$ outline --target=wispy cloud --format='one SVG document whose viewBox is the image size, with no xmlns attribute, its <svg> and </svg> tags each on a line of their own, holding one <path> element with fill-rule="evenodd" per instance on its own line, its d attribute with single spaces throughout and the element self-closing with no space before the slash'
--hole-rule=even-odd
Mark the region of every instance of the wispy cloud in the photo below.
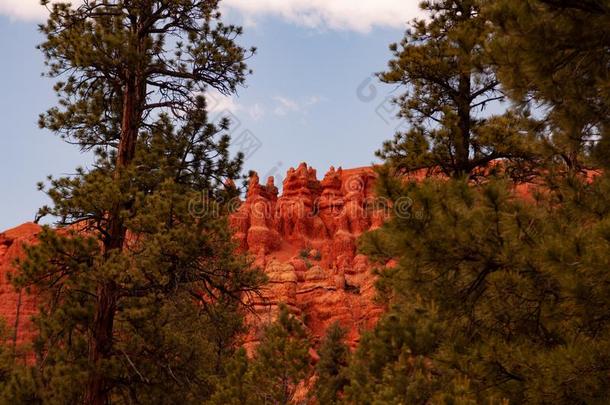
<svg viewBox="0 0 610 405">
<path fill-rule="evenodd" d="M 251 106 L 240 104 L 235 96 L 227 96 L 220 93 L 217 91 L 213 90 L 206 93 L 207 109 L 211 116 L 243 116 L 243 114 L 247 114 L 252 120 L 257 121 L 263 118 L 266 113 L 266 108 L 259 103 L 255 103 Z"/>
<path fill-rule="evenodd" d="M 303 26 L 315 28 L 323 28 L 337 30 L 351 30 L 363 32 L 368 32 L 374 27 L 402 27 L 410 20 L 421 15 L 417 0 L 255 0 L 224 0 L 224 6 L 237 11 L 250 21 L 254 18 L 270 15 L 279 17 L 290 22 Z"/>
<path fill-rule="evenodd" d="M 312 96 L 300 101 L 295 100 L 284 96 L 276 96 L 272 98 L 276 103 L 273 113 L 278 116 L 285 116 L 292 112 L 299 113 L 306 113 L 309 108 L 317 104 L 323 100 L 323 98 L 318 96 Z"/>
<path fill-rule="evenodd" d="M 285 116 L 290 112 L 294 112 L 299 110 L 299 104 L 295 101 L 291 99 L 281 96 L 277 96 L 273 98 L 276 101 L 277 105 L 274 110 L 274 114 L 280 116 Z"/>
<path fill-rule="evenodd" d="M 8 16 L 13 19 L 31 21 L 39 21 L 45 18 L 48 14 L 46 8 L 40 5 L 40 0 L 0 0 L 0 14 Z"/>
<path fill-rule="evenodd" d="M 241 109 L 240 105 L 236 101 L 235 97 L 231 96 L 224 95 L 219 92 L 215 90 L 211 90 L 205 94 L 206 99 L 207 103 L 207 108 L 208 112 L 212 113 L 216 113 L 227 112 L 234 114 Z"/>
<path fill-rule="evenodd" d="M 420 14 L 417 0 L 255 0 L 223 0 L 221 5 L 235 11 L 242 15 L 246 25 L 256 25 L 256 19 L 265 16 L 274 16 L 302 26 L 338 30 L 351 30 L 363 32 L 368 32 L 374 27 L 402 27 L 409 20 Z M 13 19 L 39 21 L 45 18 L 47 14 L 46 9 L 39 4 L 39 0 L 0 0 L 0 14 L 9 16 Z M 81 0 L 72 0 L 72 4 L 78 4 Z"/>
<path fill-rule="evenodd" d="M 257 102 L 250 105 L 241 104 L 235 96 L 227 96 L 215 91 L 206 92 L 207 109 L 212 116 L 237 116 L 242 117 L 246 115 L 253 120 L 257 121 L 263 118 L 268 112 L 277 116 L 285 116 L 293 113 L 298 114 L 307 114 L 310 108 L 324 100 L 324 98 L 319 96 L 312 96 L 301 99 L 295 99 L 288 97 L 279 95 L 274 97 L 268 103 L 261 103 Z"/>
</svg>

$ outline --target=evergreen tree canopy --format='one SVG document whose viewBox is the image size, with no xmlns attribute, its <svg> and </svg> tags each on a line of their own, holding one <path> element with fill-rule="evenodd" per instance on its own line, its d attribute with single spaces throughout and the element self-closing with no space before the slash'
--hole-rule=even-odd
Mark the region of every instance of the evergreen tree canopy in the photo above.
<svg viewBox="0 0 610 405">
<path fill-rule="evenodd" d="M 319 352 L 320 358 L 315 368 L 317 379 L 313 389 L 313 393 L 319 404 L 335 404 L 339 402 L 344 387 L 349 381 L 346 374 L 350 352 L 348 347 L 344 341 L 346 332 L 337 322 L 331 325 L 320 345 Z"/>
<path fill-rule="evenodd" d="M 260 405 L 269 403 L 285 405 L 292 403 L 297 387 L 310 376 L 311 370 L 309 350 L 311 345 L 301 321 L 289 313 L 287 307 L 282 307 L 278 319 L 272 324 L 267 327 L 259 345 L 256 350 L 251 368 L 252 395 Z"/>
<path fill-rule="evenodd" d="M 277 320 L 266 327 L 252 359 L 248 359 L 244 349 L 239 350 L 227 366 L 227 376 L 210 402 L 212 404 L 246 404 L 251 405 L 274 404 L 286 405 L 295 403 L 295 394 L 299 386 L 303 389 L 312 372 L 309 351 L 311 344 L 302 324 L 294 315 L 290 314 L 286 307 L 282 306 Z"/>
<path fill-rule="evenodd" d="M 10 370 L 11 362 L 9 350 L 7 328 L 4 321 L 0 318 L 0 386 L 6 382 L 10 376 Z"/>
<path fill-rule="evenodd" d="M 362 403 L 445 403 L 441 398 L 457 398 L 464 403 L 538 403 L 543 404 L 606 403 L 610 398 L 609 374 L 610 314 L 609 285 L 610 241 L 607 230 L 610 208 L 608 176 L 601 176 L 592 181 L 576 177 L 568 178 L 559 189 L 526 199 L 513 193 L 505 181 L 489 179 L 485 185 L 475 186 L 462 181 L 427 181 L 422 185 L 393 183 L 394 191 L 413 200 L 413 210 L 424 210 L 425 216 L 405 215 L 393 219 L 381 229 L 367 235 L 363 242 L 365 251 L 382 262 L 390 258 L 398 259 L 397 267 L 380 272 L 379 291 L 391 304 L 390 310 L 371 335 L 365 337 L 351 366 L 351 382 L 347 390 L 352 399 L 365 398 Z"/>
<path fill-rule="evenodd" d="M 224 204 L 235 190 L 224 186 L 225 181 L 236 177 L 241 169 L 241 156 L 230 158 L 226 121 L 217 126 L 208 122 L 204 94 L 212 88 L 226 94 L 234 92 L 248 73 L 245 63 L 248 53 L 234 41 L 242 29 L 221 23 L 217 1 L 171 0 L 86 0 L 75 9 L 67 3 L 53 3 L 48 21 L 40 27 L 47 39 L 39 46 L 46 57 L 49 77 L 55 78 L 59 104 L 42 115 L 39 123 L 85 151 L 94 151 L 95 163 L 88 169 L 78 169 L 76 175 L 51 180 L 47 192 L 54 204 L 40 212 L 58 217 L 57 230 L 45 229 L 37 245 L 29 248 L 14 282 L 22 287 L 33 287 L 42 300 L 35 322 L 40 334 L 35 343 L 36 361 L 29 373 L 20 374 L 6 390 L 13 393 L 20 386 L 41 404 L 83 403 L 104 405 L 111 403 L 200 403 L 210 396 L 241 331 L 242 295 L 256 288 L 262 279 L 242 256 L 235 255 Z"/>
<path fill-rule="evenodd" d="M 391 69 L 380 77 L 386 81 L 408 85 L 407 92 L 400 101 L 403 115 L 413 124 L 411 130 L 386 144 L 381 155 L 387 162 L 379 171 L 378 192 L 396 203 L 409 200 L 408 212 L 400 212 L 379 229 L 364 235 L 361 250 L 383 264 L 394 258 L 398 265 L 379 271 L 378 292 L 389 304 L 389 310 L 372 332 L 365 334 L 349 365 L 349 385 L 344 389 L 351 403 L 473 403 L 600 404 L 610 401 L 609 371 L 610 315 L 607 227 L 610 201 L 607 196 L 610 178 L 605 174 L 580 171 L 593 152 L 602 162 L 608 115 L 607 1 L 534 0 L 528 1 L 491 0 L 483 1 L 432 1 L 422 3 L 432 13 L 430 20 L 415 23 L 390 65 Z M 484 155 L 501 157 L 510 163 L 517 156 L 538 172 L 537 191 L 518 192 L 512 182 L 483 169 L 486 178 L 478 184 L 462 179 L 429 179 L 418 185 L 394 176 L 397 168 L 440 167 L 445 174 L 467 173 L 477 166 L 457 166 L 458 148 L 462 146 L 462 162 L 488 164 L 490 160 L 480 160 L 478 134 L 494 122 L 503 138 Z M 504 115 L 472 120 L 470 137 L 457 138 L 467 111 L 452 95 L 469 95 L 460 91 L 460 84 L 482 90 L 477 96 L 503 98 L 505 91 L 519 107 Z M 499 156 L 494 150 L 511 150 L 516 144 L 532 155 Z M 530 111 L 542 117 L 540 123 L 525 118 Z M 430 119 L 435 125 L 422 125 Z"/>
<path fill-rule="evenodd" d="M 231 359 L 225 363 L 225 375 L 219 383 L 218 388 L 212 397 L 207 403 L 217 405 L 233 405 L 254 404 L 258 403 L 251 394 L 250 376 L 249 372 L 250 368 L 250 361 L 244 348 L 241 348 L 236 351 Z"/>
<path fill-rule="evenodd" d="M 487 14 L 494 24 L 495 30 L 492 52 L 499 68 L 499 76 L 503 87 L 513 99 L 523 106 L 543 114 L 547 120 L 547 137 L 553 138 L 552 152 L 571 168 L 578 169 L 590 163 L 585 156 L 598 145 L 600 150 L 595 153 L 598 162 L 608 164 L 607 151 L 610 108 L 610 56 L 608 49 L 610 30 L 610 2 L 606 0 L 573 1 L 569 0 L 530 0 L 524 1 L 492 0 L 487 2 Z M 599 145 L 600 136 L 604 141 Z"/>
<path fill-rule="evenodd" d="M 499 115 L 483 114 L 486 107 L 496 108 L 505 98 L 494 70 L 493 60 L 488 50 L 488 45 L 493 33 L 493 27 L 481 12 L 481 2 L 477 0 L 433 0 L 421 2 L 421 7 L 428 12 L 429 19 L 414 20 L 400 45 L 395 44 L 391 46 L 395 58 L 389 62 L 389 70 L 379 75 L 382 81 L 402 85 L 407 91 L 395 101 L 400 105 L 400 116 L 408 121 L 410 127 L 405 133 L 397 133 L 394 140 L 386 142 L 378 155 L 402 170 L 430 169 L 454 177 L 475 175 L 478 169 L 497 159 L 519 162 L 529 162 L 536 157 L 536 123 L 512 111 Z"/>
</svg>

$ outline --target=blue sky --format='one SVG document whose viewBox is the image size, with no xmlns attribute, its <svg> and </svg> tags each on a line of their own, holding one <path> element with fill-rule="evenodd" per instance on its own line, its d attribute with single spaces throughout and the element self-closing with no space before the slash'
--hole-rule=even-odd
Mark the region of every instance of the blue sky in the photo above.
<svg viewBox="0 0 610 405">
<path fill-rule="evenodd" d="M 212 117 L 229 114 L 234 117 L 235 151 L 242 150 L 247 154 L 244 170 L 257 170 L 260 176 L 274 175 L 279 185 L 288 168 L 304 160 L 317 169 L 320 178 L 330 166 L 357 167 L 375 162 L 374 152 L 384 140 L 390 138 L 400 123 L 393 118 L 395 112 L 387 100 L 398 90 L 372 79 L 373 73 L 384 69 L 391 55 L 388 49 L 389 43 L 400 40 L 408 19 L 414 15 L 413 5 L 405 6 L 404 0 L 363 0 L 355 7 L 353 1 L 337 0 L 331 8 L 328 1 L 274 0 L 247 1 L 227 0 L 230 6 L 225 11 L 227 19 L 245 25 L 245 34 L 239 41 L 246 46 L 255 45 L 259 50 L 249 64 L 255 72 L 235 97 L 227 98 L 211 95 Z M 46 197 L 36 190 L 36 184 L 50 174 L 55 176 L 70 173 L 79 165 L 87 166 L 90 159 L 48 132 L 37 129 L 37 115 L 56 103 L 49 80 L 39 76 L 44 67 L 42 57 L 35 47 L 42 39 L 35 26 L 42 17 L 35 0 L 0 0 L 0 51 L 3 56 L 0 68 L 0 179 L 0 231 L 33 219 L 37 208 L 46 203 Z"/>
</svg>

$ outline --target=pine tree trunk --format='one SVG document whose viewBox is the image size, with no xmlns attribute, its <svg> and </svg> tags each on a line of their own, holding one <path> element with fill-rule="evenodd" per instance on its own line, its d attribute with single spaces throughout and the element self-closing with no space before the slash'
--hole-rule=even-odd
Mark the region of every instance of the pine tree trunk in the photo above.
<svg viewBox="0 0 610 405">
<path fill-rule="evenodd" d="M 89 345 L 89 363 L 92 367 L 85 395 L 85 403 L 89 405 L 109 405 L 109 381 L 104 371 L 100 369 L 105 360 L 111 360 L 113 352 L 114 318 L 117 306 L 118 290 L 116 283 L 112 280 L 104 280 L 97 288 L 97 296 L 91 341 Z M 135 157 L 137 143 L 146 91 L 146 81 L 143 76 L 141 65 L 143 61 L 145 37 L 139 35 L 140 28 L 137 22 L 132 28 L 134 41 L 131 48 L 137 62 L 135 66 L 129 66 L 125 69 L 121 121 L 121 138 L 119 143 L 115 174 L 115 179 L 119 180 L 123 170 L 129 166 Z M 104 254 L 107 258 L 113 251 L 122 251 L 127 231 L 120 212 L 127 208 L 127 202 L 122 201 L 109 212 L 108 235 L 104 244 Z"/>
<path fill-rule="evenodd" d="M 458 178 L 468 175 L 470 171 L 470 162 L 469 158 L 470 144 L 470 132 L 471 122 L 470 113 L 471 79 L 470 74 L 461 74 L 459 81 L 459 91 L 457 107 L 458 107 L 458 124 L 459 132 L 456 137 L 455 141 L 456 169 L 454 175 Z"/>
<path fill-rule="evenodd" d="M 92 336 L 90 344 L 89 363 L 92 367 L 85 395 L 85 403 L 89 405 L 106 405 L 110 403 L 109 398 L 108 382 L 102 367 L 104 362 L 112 357 L 113 347 L 114 319 L 117 303 L 118 293 L 116 283 L 111 280 L 101 283 L 98 287 Z M 129 166 L 135 156 L 137 139 L 141 114 L 141 105 L 145 89 L 145 85 L 137 70 L 132 74 L 128 75 L 123 96 L 123 105 L 121 126 L 122 130 L 119 144 L 115 176 L 119 177 L 123 168 Z M 125 241 L 126 231 L 121 215 L 122 209 L 127 208 L 119 203 L 109 215 L 109 229 L 108 236 L 105 242 L 105 256 L 108 257 L 113 251 L 122 250 Z"/>
<path fill-rule="evenodd" d="M 86 392 L 85 403 L 91 405 L 107 405 L 109 402 L 106 377 L 102 368 L 102 364 L 104 360 L 109 358 L 112 352 L 113 340 L 113 324 L 116 305 L 116 286 L 111 281 L 98 286 L 97 293 L 96 311 L 93 329 L 93 334 L 90 351 L 90 364 L 93 368 L 90 372 L 89 380 Z"/>
</svg>

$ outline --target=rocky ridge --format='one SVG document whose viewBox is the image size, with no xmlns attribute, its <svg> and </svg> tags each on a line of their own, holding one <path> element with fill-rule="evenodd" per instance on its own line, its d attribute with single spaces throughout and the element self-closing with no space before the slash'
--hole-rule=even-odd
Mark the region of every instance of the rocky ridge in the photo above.
<svg viewBox="0 0 610 405">
<path fill-rule="evenodd" d="M 269 279 L 260 296 L 252 298 L 256 314 L 248 318 L 250 334 L 246 344 L 249 348 L 257 342 L 261 326 L 274 319 L 281 302 L 302 320 L 317 341 L 332 323 L 338 322 L 348 331 L 347 340 L 354 347 L 362 330 L 372 327 L 383 309 L 374 302 L 374 279 L 367 257 L 357 253 L 357 239 L 362 233 L 383 225 L 387 212 L 374 195 L 373 188 L 376 175 L 371 167 L 347 170 L 331 168 L 320 181 L 315 170 L 303 163 L 295 169 L 290 168 L 283 183 L 283 191 L 281 196 L 271 176 L 263 186 L 256 172 L 251 175 L 246 199 L 231 217 L 231 225 L 241 250 L 250 252 L 257 266 L 263 269 Z"/>
<path fill-rule="evenodd" d="M 337 321 L 348 330 L 348 342 L 355 347 L 362 330 L 372 327 L 382 311 L 382 307 L 374 303 L 374 278 L 367 257 L 357 253 L 357 239 L 363 232 L 381 226 L 386 216 L 383 207 L 379 207 L 373 193 L 374 171 L 369 167 L 347 170 L 331 168 L 320 181 L 314 169 L 303 163 L 295 169 L 290 168 L 284 181 L 281 196 L 271 177 L 263 186 L 255 172 L 250 179 L 247 195 L 229 220 L 240 250 L 251 255 L 255 264 L 267 274 L 269 283 L 263 287 L 261 293 L 250 298 L 255 310 L 247 319 L 250 332 L 245 343 L 247 348 L 252 348 L 258 340 L 263 325 L 274 320 L 281 304 L 285 304 L 307 327 L 315 341 L 320 339 L 331 324 Z M 30 318 L 37 312 L 36 296 L 14 290 L 9 278 L 14 269 L 14 260 L 22 256 L 24 245 L 35 243 L 41 227 L 32 223 L 27 223 L 0 234 L 0 313 L 9 328 L 14 331 L 13 343 L 17 345 L 32 340 L 34 330 Z"/>
</svg>

